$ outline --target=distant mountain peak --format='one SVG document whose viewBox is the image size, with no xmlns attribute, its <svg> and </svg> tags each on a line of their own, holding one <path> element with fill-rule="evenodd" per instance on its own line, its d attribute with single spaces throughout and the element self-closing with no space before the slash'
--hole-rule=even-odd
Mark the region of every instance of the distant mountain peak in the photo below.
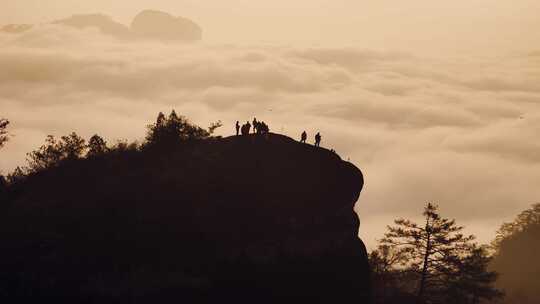
<svg viewBox="0 0 540 304">
<path fill-rule="evenodd" d="M 123 39 L 127 39 L 134 38 L 134 36 L 130 29 L 124 25 L 114 21 L 111 17 L 103 14 L 82 14 L 78 15 L 74 15 L 68 18 L 55 21 L 54 24 L 64 25 L 69 26 L 80 29 L 91 28 L 97 28 L 101 33 L 112 36 L 116 38 Z"/>
<path fill-rule="evenodd" d="M 135 17 L 131 25 L 131 30 L 140 37 L 152 39 L 167 40 L 195 41 L 202 39 L 202 31 L 201 27 L 191 20 L 183 17 L 176 17 L 164 12 L 153 10 L 144 10 Z"/>
<path fill-rule="evenodd" d="M 67 26 L 79 29 L 96 28 L 103 34 L 108 35 L 121 40 L 134 40 L 139 39 L 169 41 L 177 41 L 188 42 L 202 40 L 202 30 L 200 26 L 190 19 L 182 17 L 176 17 L 168 13 L 155 10 L 144 10 L 135 17 L 130 27 L 114 21 L 112 17 L 102 14 L 82 14 L 74 15 L 68 18 L 53 21 L 52 24 Z M 21 24 L 11 24 L 0 28 L 0 32 L 16 34 L 22 33 L 33 28 L 33 25 Z"/>
</svg>

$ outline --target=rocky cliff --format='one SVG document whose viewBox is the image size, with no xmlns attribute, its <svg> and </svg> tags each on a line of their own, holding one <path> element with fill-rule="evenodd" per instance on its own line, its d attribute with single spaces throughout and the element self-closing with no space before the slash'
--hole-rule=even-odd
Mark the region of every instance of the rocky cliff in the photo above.
<svg viewBox="0 0 540 304">
<path fill-rule="evenodd" d="M 368 303 L 370 295 L 369 272 L 365 247 L 357 236 L 359 221 L 353 209 L 363 185 L 363 177 L 360 170 L 330 151 L 299 143 L 287 137 L 271 134 L 267 136 L 245 136 L 213 139 L 170 147 L 131 151 L 69 162 L 31 177 L 23 183 L 11 187 L 1 214 L 0 266 L 1 274 L 0 296 L 9 299 L 54 299 L 59 303 L 69 302 L 102 303 L 212 303 L 233 301 L 237 303 L 290 303 L 294 302 L 343 303 Z"/>
</svg>

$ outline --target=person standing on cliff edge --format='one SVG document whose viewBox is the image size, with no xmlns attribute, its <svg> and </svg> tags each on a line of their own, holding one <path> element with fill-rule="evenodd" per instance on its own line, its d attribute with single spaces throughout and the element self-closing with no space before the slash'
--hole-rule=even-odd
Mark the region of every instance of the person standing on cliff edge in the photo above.
<svg viewBox="0 0 540 304">
<path fill-rule="evenodd" d="M 315 145 L 316 147 L 320 147 L 321 137 L 320 133 L 318 132 L 315 136 Z"/>
<path fill-rule="evenodd" d="M 258 133 L 259 126 L 259 122 L 258 122 L 255 117 L 253 120 L 253 132 L 254 134 Z"/>
<path fill-rule="evenodd" d="M 307 138 L 307 134 L 306 131 L 302 131 L 304 132 L 301 134 L 301 143 L 306 143 Z"/>
<path fill-rule="evenodd" d="M 236 124 L 236 136 L 238 136 L 239 135 L 240 127 L 239 121 L 237 121 Z"/>
<path fill-rule="evenodd" d="M 249 135 L 250 133 L 251 127 L 251 125 L 248 120 L 245 125 L 246 130 L 245 135 Z"/>
</svg>

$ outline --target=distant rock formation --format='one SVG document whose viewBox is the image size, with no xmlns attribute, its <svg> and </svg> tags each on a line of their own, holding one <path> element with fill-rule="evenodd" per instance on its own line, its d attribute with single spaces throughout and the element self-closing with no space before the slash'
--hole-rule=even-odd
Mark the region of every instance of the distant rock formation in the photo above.
<svg viewBox="0 0 540 304">
<path fill-rule="evenodd" d="M 103 34 L 112 36 L 119 39 L 130 39 L 134 38 L 134 34 L 130 30 L 129 28 L 121 24 L 114 21 L 109 17 L 105 15 L 97 14 L 89 14 L 87 15 L 75 15 L 69 18 L 55 21 L 53 24 L 57 24 L 69 26 L 80 29 L 92 28 L 96 28 Z"/>
<path fill-rule="evenodd" d="M 188 19 L 181 17 L 175 17 L 169 14 L 162 12 L 150 10 L 145 10 L 137 15 L 134 19 L 131 25 L 131 29 L 137 36 L 149 39 L 180 41 L 196 41 L 202 39 L 202 30 L 200 26 Z"/>
<path fill-rule="evenodd" d="M 9 198 L 0 208 L 0 299 L 4 303 L 34 303 L 41 299 L 55 299 L 55 303 L 281 303 L 370 303 L 370 280 L 366 249 L 358 236 L 359 220 L 353 209 L 363 185 L 363 177 L 360 170 L 331 151 L 300 143 L 282 135 L 269 134 L 217 138 L 170 147 L 158 147 L 140 152 L 130 151 L 70 162 L 28 178 L 25 182 L 11 186 Z"/>
<path fill-rule="evenodd" d="M 131 28 L 117 22 L 110 17 L 105 15 L 99 14 L 75 15 L 69 18 L 55 21 L 51 23 L 54 24 L 68 26 L 79 29 L 96 28 L 102 33 L 121 40 L 131 40 L 140 39 L 169 41 L 190 42 L 197 41 L 202 39 L 202 31 L 201 27 L 191 20 L 183 17 L 175 17 L 169 14 L 163 12 L 150 10 L 145 10 L 137 15 L 131 24 Z M 33 25 L 19 24 L 11 24 L 0 28 L 0 32 L 15 34 L 21 33 L 32 29 Z"/>
</svg>

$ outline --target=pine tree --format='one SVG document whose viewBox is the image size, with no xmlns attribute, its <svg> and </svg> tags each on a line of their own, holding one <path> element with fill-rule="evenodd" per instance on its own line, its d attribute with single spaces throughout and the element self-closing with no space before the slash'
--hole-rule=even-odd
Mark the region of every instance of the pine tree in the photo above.
<svg viewBox="0 0 540 304">
<path fill-rule="evenodd" d="M 396 226 L 388 226 L 388 231 L 380 243 L 396 249 L 401 256 L 405 266 L 417 273 L 418 277 L 418 284 L 416 292 L 419 301 L 424 301 L 428 298 L 436 297 L 436 293 L 445 288 L 446 280 L 453 271 L 455 265 L 451 262 L 457 259 L 472 247 L 473 236 L 466 236 L 461 233 L 463 227 L 456 225 L 455 220 L 443 219 L 438 213 L 438 206 L 428 203 L 424 209 L 423 215 L 425 219 L 425 225 L 419 225 L 409 220 L 401 219 L 395 220 Z"/>
<path fill-rule="evenodd" d="M 166 121 L 165 115 L 161 112 L 160 111 L 156 120 L 156 126 L 161 127 L 163 127 Z"/>
<path fill-rule="evenodd" d="M 490 263 L 492 259 L 489 255 L 486 247 L 474 247 L 468 254 L 454 261 L 455 271 L 448 279 L 445 303 L 466 304 L 479 304 L 482 299 L 492 301 L 503 297 L 504 293 L 495 288 L 494 284 L 498 277 L 497 273 L 488 269 Z"/>
</svg>

